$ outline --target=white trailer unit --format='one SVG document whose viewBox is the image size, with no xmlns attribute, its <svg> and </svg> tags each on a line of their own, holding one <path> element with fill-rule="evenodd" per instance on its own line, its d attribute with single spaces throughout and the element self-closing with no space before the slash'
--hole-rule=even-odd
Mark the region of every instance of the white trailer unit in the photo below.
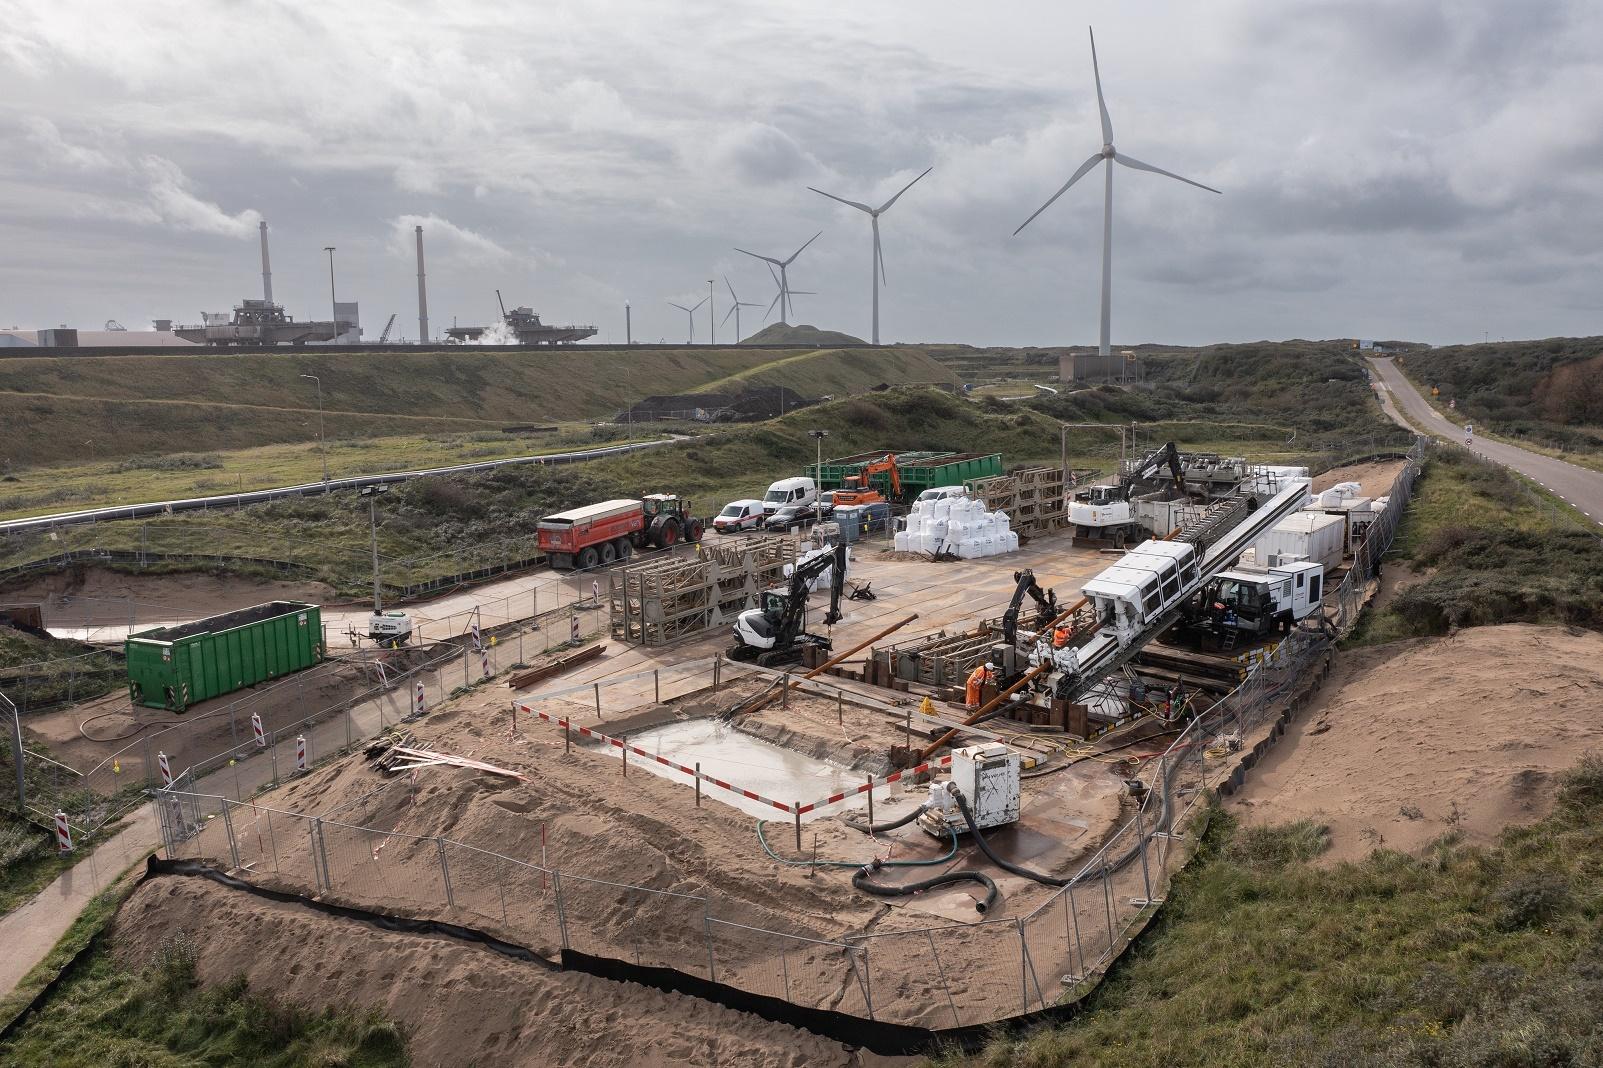
<svg viewBox="0 0 1603 1068">
<path fill-rule="evenodd" d="M 1286 517 L 1258 538 L 1254 544 L 1257 567 L 1272 567 L 1280 563 L 1298 560 L 1322 564 L 1327 572 L 1336 569 L 1342 562 L 1345 543 L 1346 521 L 1345 516 L 1303 511 Z"/>
</svg>

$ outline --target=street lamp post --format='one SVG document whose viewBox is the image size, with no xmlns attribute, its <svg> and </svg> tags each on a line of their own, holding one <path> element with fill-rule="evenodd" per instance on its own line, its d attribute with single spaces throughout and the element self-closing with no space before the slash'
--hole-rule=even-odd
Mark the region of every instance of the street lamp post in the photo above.
<svg viewBox="0 0 1603 1068">
<path fill-rule="evenodd" d="M 319 421 L 319 440 L 322 463 L 322 479 L 325 485 L 329 482 L 326 447 L 326 441 L 324 433 L 324 419 L 320 380 L 319 376 L 302 373 L 300 377 L 313 380 L 316 384 Z"/>
<path fill-rule="evenodd" d="M 809 436 L 815 440 L 816 448 L 815 481 L 815 489 L 818 488 L 816 484 L 821 482 L 822 452 L 822 440 L 829 435 L 829 431 L 822 429 L 809 430 Z"/>
<path fill-rule="evenodd" d="M 376 533 L 376 500 L 379 495 L 388 491 L 388 486 L 384 484 L 376 484 L 361 488 L 358 495 L 368 497 L 370 506 L 370 524 L 372 563 L 373 613 L 376 617 L 381 614 L 380 575 Z"/>
<path fill-rule="evenodd" d="M 331 325 L 335 335 L 331 340 L 337 342 L 340 332 L 338 328 L 337 305 L 335 292 L 334 253 L 336 249 L 332 246 L 325 246 L 323 250 L 329 254 L 330 292 L 331 298 Z"/>
</svg>

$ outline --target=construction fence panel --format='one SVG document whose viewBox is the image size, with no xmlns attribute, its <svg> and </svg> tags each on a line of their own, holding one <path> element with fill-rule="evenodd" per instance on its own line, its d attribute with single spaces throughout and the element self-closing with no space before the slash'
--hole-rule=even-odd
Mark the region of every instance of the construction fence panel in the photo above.
<svg viewBox="0 0 1603 1068">
<path fill-rule="evenodd" d="M 865 950 L 874 1019 L 923 1027 L 960 1026 L 983 1023 L 1024 1012 L 1027 992 L 1034 1001 L 1033 981 L 1015 917 L 850 937 L 846 941 Z"/>
<path fill-rule="evenodd" d="M 849 944 L 778 932 L 708 917 L 705 933 L 710 955 L 709 965 L 718 982 L 803 1006 L 828 1009 L 869 1017 L 871 1000 L 864 950 Z"/>
<path fill-rule="evenodd" d="M 704 897 L 659 890 L 563 873 L 559 877 L 567 946 L 592 955 L 630 961 L 643 966 L 669 967 L 708 978 L 716 978 L 716 964 L 707 935 L 708 903 Z"/>
<path fill-rule="evenodd" d="M 321 819 L 316 828 L 323 867 L 324 891 L 335 898 L 408 915 L 437 916 L 451 904 L 441 840 L 367 828 Z"/>
<path fill-rule="evenodd" d="M 557 902 L 558 885 L 554 871 L 460 843 L 445 841 L 443 848 L 444 865 L 451 884 L 453 905 L 459 921 L 488 931 L 551 959 L 559 959 L 563 943 L 561 918 Z"/>
</svg>

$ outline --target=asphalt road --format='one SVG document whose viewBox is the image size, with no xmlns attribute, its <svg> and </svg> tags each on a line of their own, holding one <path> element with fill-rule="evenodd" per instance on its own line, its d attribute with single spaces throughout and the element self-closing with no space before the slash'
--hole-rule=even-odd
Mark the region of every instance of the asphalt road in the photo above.
<svg viewBox="0 0 1603 1068">
<path fill-rule="evenodd" d="M 1603 524 L 1603 473 L 1477 435 L 1469 446 L 1471 451 L 1528 477 L 1579 510 L 1596 523 Z M 1383 403 L 1388 393 L 1415 428 L 1462 445 L 1465 440 L 1464 430 L 1437 412 L 1389 358 L 1369 358 L 1383 391 Z M 1395 410 L 1387 412 L 1400 423 Z"/>
</svg>

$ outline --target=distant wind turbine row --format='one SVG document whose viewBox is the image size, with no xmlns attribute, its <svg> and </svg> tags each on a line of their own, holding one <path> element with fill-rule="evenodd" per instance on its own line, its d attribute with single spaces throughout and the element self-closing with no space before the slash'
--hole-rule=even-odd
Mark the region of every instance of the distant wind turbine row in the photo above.
<svg viewBox="0 0 1603 1068">
<path fill-rule="evenodd" d="M 1112 125 L 1102 88 L 1093 31 L 1090 36 L 1093 71 L 1102 135 L 1102 148 L 1082 163 L 1053 195 L 1012 233 L 1016 236 L 1097 165 L 1105 163 L 1099 350 L 1102 355 L 1111 354 L 1111 287 L 1113 164 L 1162 175 L 1216 194 L 1221 191 L 1118 152 L 1114 146 Z M 880 285 L 887 282 L 880 234 L 880 217 L 934 168 L 929 166 L 878 207 L 845 198 L 808 185 L 808 190 L 869 215 L 872 235 L 871 272 L 872 344 L 880 344 Z M 780 324 L 787 324 L 794 313 L 793 296 L 809 292 L 791 288 L 787 272 L 804 250 L 822 234 L 821 230 L 789 256 L 782 259 L 737 247 L 733 250 L 767 263 L 778 291 L 764 318 L 778 308 Z M 729 313 L 735 315 L 737 339 L 740 335 L 739 308 L 759 306 L 739 301 L 725 276 L 733 303 Z M 672 305 L 691 314 L 691 338 L 694 342 L 694 313 L 709 297 L 690 308 L 677 304 Z"/>
</svg>

